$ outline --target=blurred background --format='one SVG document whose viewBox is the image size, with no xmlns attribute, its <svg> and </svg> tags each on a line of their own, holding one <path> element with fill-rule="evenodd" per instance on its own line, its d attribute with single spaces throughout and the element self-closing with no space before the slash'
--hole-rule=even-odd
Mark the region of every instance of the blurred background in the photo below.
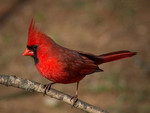
<svg viewBox="0 0 150 113">
<path fill-rule="evenodd" d="M 123 50 L 137 51 L 139 54 L 134 57 L 106 64 L 99 66 L 105 71 L 100 73 L 95 73 L 86 77 L 80 82 L 79 89 L 79 99 L 80 99 L 94 105 L 102 108 L 112 113 L 150 113 L 150 51 L 149 53 L 150 47 L 150 1 L 146 0 L 71 0 L 0 0 L 0 74 L 14 75 L 39 82 L 45 84 L 50 82 L 42 77 L 36 69 L 32 58 L 21 56 L 26 46 L 28 34 L 28 29 L 31 19 L 34 18 L 37 25 L 41 31 L 50 36 L 59 44 L 68 48 L 87 52 L 95 54 L 101 54 L 114 51 Z M 34 93 L 30 93 L 16 88 L 0 85 L 0 113 L 50 113 L 84 113 L 84 112 L 75 108 L 72 109 L 71 106 L 63 102 L 58 101 L 49 97 L 43 97 L 42 94 Z M 61 84 L 57 84 L 52 87 L 69 94 L 73 95 L 75 94 L 76 84 L 71 84 L 65 85 Z"/>
</svg>

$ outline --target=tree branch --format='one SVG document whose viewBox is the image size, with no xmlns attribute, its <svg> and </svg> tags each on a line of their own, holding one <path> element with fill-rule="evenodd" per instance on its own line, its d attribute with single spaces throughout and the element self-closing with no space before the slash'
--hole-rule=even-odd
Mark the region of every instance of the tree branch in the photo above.
<svg viewBox="0 0 150 113">
<path fill-rule="evenodd" d="M 45 86 L 41 84 L 27 79 L 20 78 L 16 76 L 8 75 L 0 75 L 0 84 L 2 84 L 6 86 L 10 86 L 22 89 L 28 91 L 33 92 L 33 91 L 37 92 L 42 93 L 44 92 L 44 88 L 42 87 Z M 98 113 L 109 113 L 104 110 L 95 106 L 89 104 L 80 100 L 79 99 L 75 105 L 76 108 L 81 109 L 87 112 Z M 72 97 L 62 92 L 56 90 L 52 88 L 51 89 L 48 93 L 47 91 L 47 95 L 51 97 L 65 102 L 71 105 L 72 105 L 72 102 L 70 100 L 71 98 Z"/>
</svg>

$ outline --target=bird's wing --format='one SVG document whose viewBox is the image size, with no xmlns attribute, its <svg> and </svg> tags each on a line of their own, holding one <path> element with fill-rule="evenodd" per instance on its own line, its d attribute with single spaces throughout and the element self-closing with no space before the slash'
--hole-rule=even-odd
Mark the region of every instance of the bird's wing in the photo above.
<svg viewBox="0 0 150 113">
<path fill-rule="evenodd" d="M 86 75 L 96 72 L 104 71 L 102 70 L 98 67 L 98 66 L 92 59 L 87 56 L 83 55 L 76 51 L 69 51 L 67 59 L 68 61 L 67 60 L 68 66 L 68 70 L 69 68 L 70 72 L 77 73 L 80 75 Z"/>
<path fill-rule="evenodd" d="M 83 52 L 79 51 L 78 53 L 82 56 L 86 57 L 91 60 L 96 64 L 99 64 L 96 62 L 102 61 L 104 59 L 100 57 L 93 54 Z"/>
<path fill-rule="evenodd" d="M 82 58 L 84 62 L 84 66 L 80 72 L 80 73 L 84 75 L 85 74 L 90 74 L 95 72 L 99 72 L 104 71 L 98 67 L 98 66 L 92 58 L 94 58 L 91 56 L 95 56 L 91 54 L 87 55 L 88 54 L 84 55 L 79 53 Z"/>
</svg>

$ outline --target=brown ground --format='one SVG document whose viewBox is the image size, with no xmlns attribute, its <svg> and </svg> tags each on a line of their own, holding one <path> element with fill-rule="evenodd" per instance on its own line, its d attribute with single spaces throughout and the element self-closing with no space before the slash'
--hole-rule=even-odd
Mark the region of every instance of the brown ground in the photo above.
<svg viewBox="0 0 150 113">
<path fill-rule="evenodd" d="M 33 17 L 40 29 L 55 40 L 59 44 L 72 49 L 84 51 L 96 54 L 100 54 L 112 51 L 120 50 L 124 50 L 124 49 L 138 52 L 137 56 L 131 58 L 102 65 L 101 68 L 106 71 L 102 73 L 96 73 L 88 76 L 80 83 L 79 92 L 79 98 L 89 103 L 103 108 L 111 113 L 150 113 L 150 107 L 150 56 L 149 52 L 150 48 L 149 43 L 150 45 L 150 12 L 150 5 L 148 0 L 94 0 L 31 0 L 33 1 L 27 0 L 17 2 L 17 0 L 1 0 L 0 3 L 0 74 L 5 74 L 16 75 L 23 78 L 27 78 L 42 83 L 49 83 L 37 71 L 31 58 L 22 56 L 22 54 L 26 46 L 28 28 L 31 18 Z M 42 94 L 28 93 L 16 88 L 7 87 L 0 85 L 0 113 L 74 113 L 83 113 L 83 111 L 73 108 L 66 104 L 47 97 L 43 97 Z M 74 96 L 75 88 L 75 84 L 66 85 L 58 84 L 52 87 Z"/>
</svg>

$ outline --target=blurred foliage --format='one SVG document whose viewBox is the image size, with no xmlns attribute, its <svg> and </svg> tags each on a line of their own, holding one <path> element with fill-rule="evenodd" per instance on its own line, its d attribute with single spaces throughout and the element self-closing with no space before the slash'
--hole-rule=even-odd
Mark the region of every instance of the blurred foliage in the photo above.
<svg viewBox="0 0 150 113">
<path fill-rule="evenodd" d="M 2 37 L 3 39 L 3 44 L 9 45 L 12 41 L 14 38 L 15 37 L 11 34 L 9 33 L 5 34 L 7 33 L 3 33 Z"/>
<path fill-rule="evenodd" d="M 38 21 L 43 21 L 45 19 L 45 15 L 44 12 L 40 11 L 36 11 L 38 12 L 35 14 L 35 19 Z"/>
</svg>

